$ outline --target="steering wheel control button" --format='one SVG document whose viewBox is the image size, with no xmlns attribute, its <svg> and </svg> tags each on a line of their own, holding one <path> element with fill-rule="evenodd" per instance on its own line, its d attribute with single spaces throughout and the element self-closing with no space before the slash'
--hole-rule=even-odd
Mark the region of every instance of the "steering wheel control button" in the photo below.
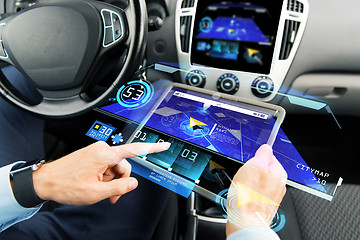
<svg viewBox="0 0 360 240">
<path fill-rule="evenodd" d="M 217 84 L 217 88 L 219 92 L 227 93 L 230 94 L 234 94 L 238 91 L 239 87 L 239 82 L 238 78 L 235 75 L 228 73 L 226 74 L 224 74 L 218 79 Z"/>
<path fill-rule="evenodd" d="M 102 14 L 103 20 L 106 27 L 109 26 L 111 26 L 112 25 L 111 20 L 111 16 L 110 12 L 107 11 L 103 11 Z"/>
<path fill-rule="evenodd" d="M 106 30 L 105 28 L 104 39 L 104 45 L 108 45 L 112 43 L 113 41 L 113 32 L 111 28 L 107 28 Z"/>
<path fill-rule="evenodd" d="M 103 47 L 107 47 L 111 45 L 120 40 L 123 35 L 123 31 L 124 27 L 123 22 L 121 16 L 117 13 L 111 10 L 106 9 L 102 9 L 101 12 L 102 20 L 103 18 L 104 30 Z"/>
<path fill-rule="evenodd" d="M 273 91 L 274 87 L 273 81 L 268 77 L 263 76 L 255 79 L 252 84 L 251 87 L 252 92 L 256 97 L 263 98 L 270 96 Z"/>
<path fill-rule="evenodd" d="M 198 70 L 193 70 L 189 72 L 188 72 L 185 78 L 188 85 L 192 85 L 191 86 L 203 88 L 205 85 L 206 81 L 206 77 L 204 73 L 202 71 Z"/>
<path fill-rule="evenodd" d="M 114 34 L 115 40 L 119 39 L 122 35 L 122 29 L 120 19 L 117 15 L 113 14 L 112 15 L 114 30 Z"/>
</svg>

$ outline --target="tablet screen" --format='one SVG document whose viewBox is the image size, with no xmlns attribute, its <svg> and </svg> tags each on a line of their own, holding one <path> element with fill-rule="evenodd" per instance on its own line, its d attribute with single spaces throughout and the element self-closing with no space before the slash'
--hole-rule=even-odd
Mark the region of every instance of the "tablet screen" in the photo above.
<svg viewBox="0 0 360 240">
<path fill-rule="evenodd" d="M 142 156 L 145 161 L 152 164 L 146 166 L 153 169 L 154 165 L 158 167 L 153 174 L 140 166 L 132 169 L 139 174 L 148 178 L 153 181 L 170 189 L 175 185 L 177 193 L 187 197 L 196 185 L 203 187 L 216 195 L 230 185 L 230 180 L 241 166 L 250 159 L 261 145 L 268 143 L 269 139 L 274 138 L 277 131 L 274 127 L 276 120 L 276 110 L 264 108 L 246 103 L 223 98 L 218 94 L 210 95 L 178 87 L 173 87 L 157 91 L 148 107 L 134 109 L 116 104 L 103 107 L 103 109 L 141 124 L 127 142 L 146 142 L 151 143 L 167 141 L 172 143 L 170 149 L 164 152 Z M 183 179 L 176 177 L 180 175 Z"/>
<path fill-rule="evenodd" d="M 156 108 L 152 110 L 151 116 L 143 121 L 143 125 L 161 131 L 165 133 L 209 150 L 240 161 L 245 162 L 251 158 L 256 150 L 263 144 L 268 142 L 276 120 L 273 115 L 276 111 L 262 109 L 248 104 L 232 101 L 215 96 L 211 96 L 185 89 L 173 87 L 164 97 Z M 141 133 L 135 134 L 135 139 L 141 139 Z M 195 162 L 196 155 L 194 152 L 193 156 Z"/>
</svg>

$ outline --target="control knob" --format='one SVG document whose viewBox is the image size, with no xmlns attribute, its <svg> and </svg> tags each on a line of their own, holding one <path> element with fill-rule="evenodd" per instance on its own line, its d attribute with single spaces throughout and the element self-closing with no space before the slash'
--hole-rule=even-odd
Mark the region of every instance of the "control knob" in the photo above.
<svg viewBox="0 0 360 240">
<path fill-rule="evenodd" d="M 234 94 L 238 91 L 239 87 L 239 82 L 238 78 L 235 75 L 228 73 L 226 74 L 224 74 L 218 79 L 217 84 L 217 88 L 219 92 L 227 93 L 230 94 Z"/>
<path fill-rule="evenodd" d="M 255 79 L 252 84 L 251 87 L 252 92 L 256 97 L 263 98 L 270 96 L 273 91 L 274 87 L 273 81 L 268 77 L 264 76 L 262 76 Z"/>
<path fill-rule="evenodd" d="M 202 71 L 198 70 L 193 70 L 189 72 L 188 72 L 185 78 L 188 85 L 190 85 L 196 87 L 200 87 L 200 88 L 204 87 L 204 86 L 206 82 L 206 77 L 204 73 Z"/>
</svg>

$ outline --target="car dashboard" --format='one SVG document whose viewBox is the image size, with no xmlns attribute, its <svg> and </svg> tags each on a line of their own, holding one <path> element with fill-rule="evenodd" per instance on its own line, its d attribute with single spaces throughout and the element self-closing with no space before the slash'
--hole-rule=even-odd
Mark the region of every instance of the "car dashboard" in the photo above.
<svg viewBox="0 0 360 240">
<path fill-rule="evenodd" d="M 360 2 L 355 0 L 344 2 L 333 0 L 278 0 L 274 1 L 260 0 L 229 1 L 213 0 L 146 0 L 149 23 L 149 29 L 145 59 L 133 81 L 142 81 L 151 83 L 164 79 L 194 87 L 270 104 L 279 105 L 286 110 L 285 120 L 281 128 L 287 137 L 286 141 L 295 147 L 308 166 L 302 165 L 301 170 L 308 169 L 317 172 L 316 179 L 322 185 L 330 184 L 336 190 L 338 176 L 344 177 L 346 182 L 356 185 L 360 184 L 357 170 L 360 165 L 354 159 L 360 154 L 359 150 L 350 145 L 359 146 L 358 135 L 358 118 L 360 114 L 360 83 L 359 79 L 360 59 L 360 46 L 357 42 L 360 36 L 360 20 L 358 13 Z M 153 239 L 224 239 L 226 218 L 219 206 L 197 194 L 191 193 L 188 199 L 172 195 L 176 208 L 170 203 L 166 210 L 173 218 L 166 216 L 163 223 L 168 225 L 169 219 L 174 220 L 178 226 L 173 230 L 169 227 Z M 76 142 L 85 145 L 105 138 L 109 145 L 123 144 L 126 134 L 130 136 L 133 132 L 127 125 L 124 131 L 120 131 L 125 125 L 125 121 L 108 113 L 104 114 L 98 109 L 80 117 L 70 124 L 66 122 L 56 122 L 56 133 L 70 143 Z M 291 195 L 287 194 L 283 205 L 271 224 L 282 239 L 302 239 L 303 233 L 299 232 Z M 12 1 L 18 4 L 8 4 L 18 11 L 26 5 L 24 1 Z M 92 138 L 103 128 L 99 126 L 105 126 L 108 134 Z M 117 104 L 116 96 L 109 99 L 108 104 Z M 74 136 L 74 130 L 81 132 L 81 136 Z M 167 235 L 178 232 L 179 238 Z M 342 200 L 334 197 L 335 205 Z M 319 198 L 323 204 L 329 202 Z M 302 196 L 295 191 L 294 196 Z M 329 174 L 336 178 L 328 179 Z"/>
<path fill-rule="evenodd" d="M 177 51 L 179 58 L 179 64 L 182 69 L 186 69 L 182 75 L 182 81 L 194 86 L 202 87 L 243 97 L 265 101 L 269 101 L 275 97 L 281 86 L 297 50 L 306 25 L 308 10 L 308 3 L 297 1 L 277 1 L 270 4 L 263 1 L 233 2 L 211 1 L 201 1 L 187 2 L 177 3 L 176 20 L 175 26 Z M 196 74 L 201 76 L 202 81 L 196 81 Z"/>
</svg>

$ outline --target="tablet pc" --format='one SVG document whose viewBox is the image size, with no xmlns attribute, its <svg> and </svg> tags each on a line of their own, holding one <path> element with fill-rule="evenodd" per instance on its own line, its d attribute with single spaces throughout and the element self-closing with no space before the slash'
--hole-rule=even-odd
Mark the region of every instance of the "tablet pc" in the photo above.
<svg viewBox="0 0 360 240">
<path fill-rule="evenodd" d="M 240 167 L 253 156 L 257 149 L 263 144 L 273 144 L 280 126 L 285 116 L 285 110 L 281 107 L 265 103 L 247 100 L 224 94 L 180 84 L 173 84 L 165 89 L 142 120 L 132 136 L 128 139 L 127 143 L 136 142 L 171 142 L 171 146 L 167 151 L 143 156 L 132 160 L 141 166 L 132 168 L 137 173 L 186 197 L 193 191 L 197 192 L 210 199 L 214 200 L 219 193 L 229 187 L 231 179 Z"/>
<path fill-rule="evenodd" d="M 116 97 L 112 98 L 102 108 L 95 110 L 102 113 L 103 118 L 99 118 L 100 122 L 95 122 L 86 135 L 96 140 L 107 141 L 110 145 L 114 145 L 135 142 L 150 142 L 168 141 L 172 143 L 170 149 L 164 152 L 131 159 L 134 172 L 185 197 L 194 191 L 215 201 L 219 196 L 224 196 L 231 183 L 231 179 L 240 167 L 252 157 L 260 146 L 266 143 L 273 146 L 274 154 L 288 174 L 287 184 L 325 199 L 331 200 L 336 188 L 327 183 L 330 174 L 308 167 L 307 165 L 280 127 L 285 115 L 284 109 L 274 105 L 240 98 L 216 92 L 173 83 L 167 80 L 161 80 L 151 83 L 139 80 L 128 83 L 119 89 Z M 104 126 L 100 130 L 103 134 L 93 129 L 100 124 Z"/>
</svg>

